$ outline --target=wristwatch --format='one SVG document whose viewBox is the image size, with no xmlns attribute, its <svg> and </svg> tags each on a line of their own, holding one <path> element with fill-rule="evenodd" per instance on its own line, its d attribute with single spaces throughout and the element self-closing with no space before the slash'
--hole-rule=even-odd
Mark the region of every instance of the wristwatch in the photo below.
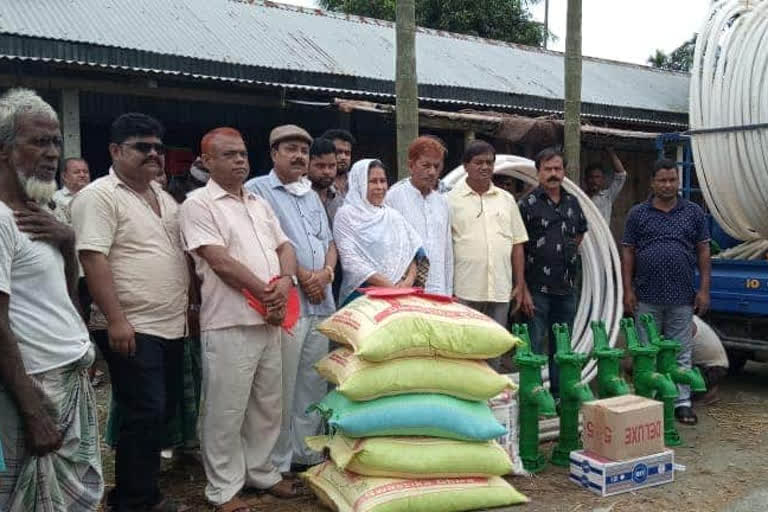
<svg viewBox="0 0 768 512">
<path fill-rule="evenodd" d="M 284 274 L 286 275 L 281 275 L 280 278 L 286 277 L 290 278 L 293 287 L 298 287 L 299 284 L 296 275 L 290 274 Z"/>
</svg>

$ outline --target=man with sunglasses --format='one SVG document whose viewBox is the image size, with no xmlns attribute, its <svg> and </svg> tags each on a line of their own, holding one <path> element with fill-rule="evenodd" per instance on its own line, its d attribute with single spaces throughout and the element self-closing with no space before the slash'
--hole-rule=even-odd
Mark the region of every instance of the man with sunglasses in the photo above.
<svg viewBox="0 0 768 512">
<path fill-rule="evenodd" d="M 455 273 L 454 278 L 454 293 L 462 302 L 494 319 L 498 323 L 507 327 L 511 298 L 521 290 L 520 285 L 524 280 L 524 262 L 523 245 L 529 238 L 513 196 L 493 184 L 492 179 L 496 154 L 493 146 L 483 140 L 474 140 L 465 150 L 463 161 L 467 177 L 448 194 L 451 210 Z M 500 358 L 490 362 L 496 369 L 500 369 Z"/>
<path fill-rule="evenodd" d="M 305 413 L 308 406 L 322 399 L 328 387 L 312 366 L 328 353 L 328 340 L 315 330 L 316 326 L 336 310 L 331 288 L 337 259 L 337 253 L 324 207 L 308 178 L 309 150 L 313 140 L 304 129 L 293 125 L 285 125 L 274 128 L 270 135 L 271 155 L 274 167 L 268 175 L 246 182 L 246 188 L 262 196 L 270 205 L 280 221 L 282 229 L 294 245 L 298 264 L 297 281 L 299 288 L 301 315 L 291 338 L 282 342 L 283 378 L 283 427 L 273 454 L 273 463 L 283 473 L 291 472 L 291 462 L 295 463 L 294 470 L 319 462 L 322 456 L 306 447 L 305 437 L 319 434 L 320 420 L 317 415 Z"/>
<path fill-rule="evenodd" d="M 169 499 L 163 499 L 158 486 L 160 458 L 167 420 L 178 402 L 182 386 L 183 342 L 186 330 L 189 277 L 188 267 L 180 241 L 177 203 L 154 179 L 164 164 L 163 126 L 156 120 L 139 112 L 120 115 L 112 124 L 109 149 L 113 164 L 108 175 L 96 180 L 77 195 L 71 205 L 73 226 L 76 233 L 76 246 L 94 304 L 91 321 L 94 338 L 109 365 L 114 397 L 122 414 L 118 435 L 115 466 L 115 487 L 108 496 L 108 502 L 116 512 L 142 510 L 170 512 L 182 509 Z"/>
</svg>

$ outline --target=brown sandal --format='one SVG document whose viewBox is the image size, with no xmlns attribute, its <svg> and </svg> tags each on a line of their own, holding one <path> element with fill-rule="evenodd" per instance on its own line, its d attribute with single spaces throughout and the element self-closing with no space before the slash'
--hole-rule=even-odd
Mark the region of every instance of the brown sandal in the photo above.
<svg viewBox="0 0 768 512">
<path fill-rule="evenodd" d="M 229 501 L 221 505 L 215 507 L 215 512 L 251 512 L 251 507 L 246 503 L 239 498 L 235 497 Z"/>
</svg>

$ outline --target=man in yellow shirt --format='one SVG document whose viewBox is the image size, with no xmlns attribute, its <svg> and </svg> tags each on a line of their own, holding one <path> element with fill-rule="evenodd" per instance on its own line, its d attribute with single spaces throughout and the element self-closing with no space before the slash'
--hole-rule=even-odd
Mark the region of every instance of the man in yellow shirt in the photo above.
<svg viewBox="0 0 768 512">
<path fill-rule="evenodd" d="M 454 255 L 454 293 L 460 301 L 489 316 L 503 326 L 507 324 L 511 298 L 520 292 L 518 288 L 513 288 L 513 283 L 520 284 L 524 282 L 524 257 L 523 244 L 529 239 L 515 200 L 511 194 L 495 186 L 492 182 L 495 159 L 495 149 L 486 142 L 477 139 L 467 147 L 462 159 L 468 176 L 447 195 L 450 204 Z"/>
</svg>

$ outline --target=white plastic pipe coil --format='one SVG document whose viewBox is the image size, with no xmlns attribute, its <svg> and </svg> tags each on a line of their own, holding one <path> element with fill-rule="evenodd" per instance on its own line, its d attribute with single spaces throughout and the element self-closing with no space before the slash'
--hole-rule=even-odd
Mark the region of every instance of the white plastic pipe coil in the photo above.
<svg viewBox="0 0 768 512">
<path fill-rule="evenodd" d="M 727 0 L 712 3 L 711 11 L 699 33 L 696 46 L 690 86 L 690 130 L 735 127 L 768 123 L 768 0 Z M 754 129 L 698 134 L 692 135 L 692 145 L 698 180 L 705 200 L 719 225 L 732 236 L 741 240 L 768 239 L 768 127 Z"/>
</svg>

